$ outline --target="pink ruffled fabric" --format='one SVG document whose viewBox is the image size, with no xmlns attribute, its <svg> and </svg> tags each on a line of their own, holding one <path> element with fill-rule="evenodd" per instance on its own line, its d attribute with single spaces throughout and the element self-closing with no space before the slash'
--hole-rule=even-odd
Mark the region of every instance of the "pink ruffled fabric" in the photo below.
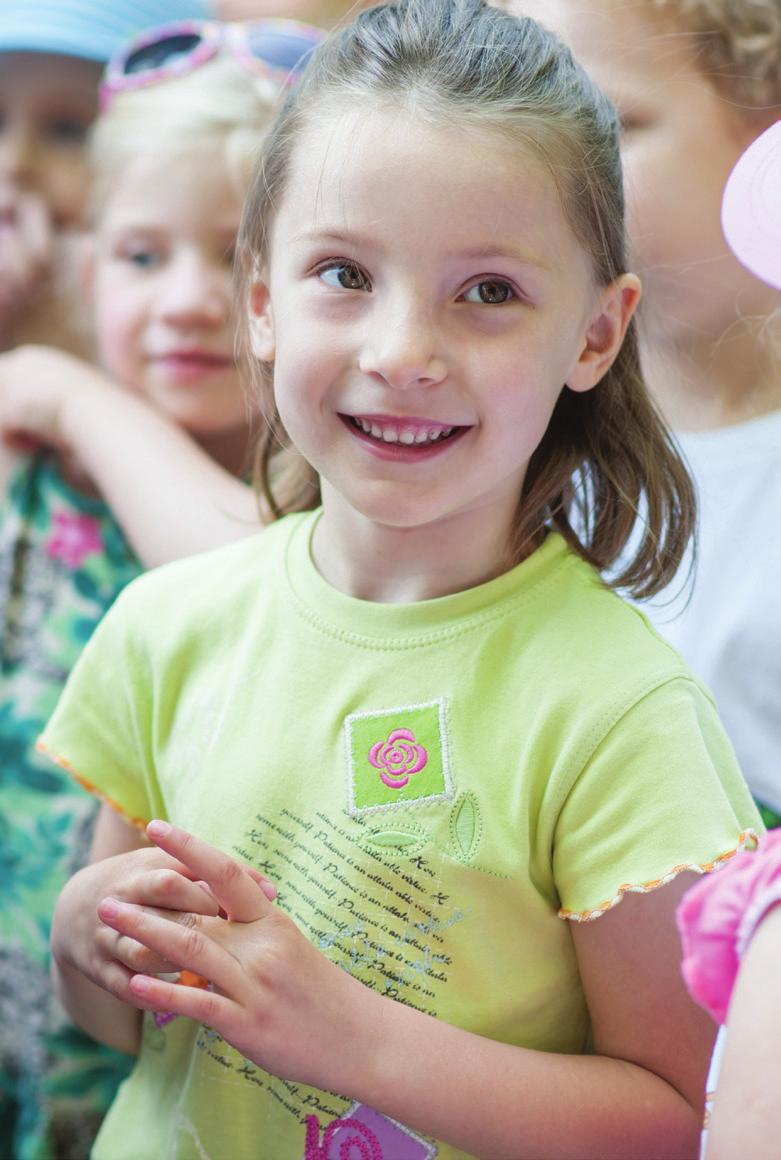
<svg viewBox="0 0 781 1160">
<path fill-rule="evenodd" d="M 768 910 L 781 901 L 781 829 L 762 837 L 760 849 L 753 851 L 743 851 L 717 872 L 708 874 L 688 891 L 679 905 L 676 918 L 684 952 L 682 973 L 691 996 L 719 1023 L 725 1023 L 730 999 L 742 956 L 755 930 Z"/>
</svg>

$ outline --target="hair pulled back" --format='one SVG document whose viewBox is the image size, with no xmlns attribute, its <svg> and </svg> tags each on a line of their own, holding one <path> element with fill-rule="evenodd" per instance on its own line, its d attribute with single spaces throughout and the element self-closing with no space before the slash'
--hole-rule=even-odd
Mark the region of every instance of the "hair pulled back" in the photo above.
<svg viewBox="0 0 781 1160">
<path fill-rule="evenodd" d="M 622 181 L 615 110 L 560 40 L 530 19 L 520 19 L 477 0 L 406 0 L 362 12 L 353 24 L 335 33 L 318 48 L 301 82 L 289 96 L 265 142 L 259 166 L 246 204 L 239 240 L 239 301 L 248 303 L 252 281 L 266 265 L 275 208 L 285 196 L 291 158 L 304 125 L 314 118 L 372 102 L 411 113 L 423 123 L 455 125 L 501 136 L 539 154 L 556 183 L 565 214 L 591 262 L 596 285 L 607 286 L 626 269 Z M 643 597 L 659 590 L 674 576 L 695 525 L 695 503 L 691 481 L 669 434 L 649 398 L 640 372 L 635 329 L 632 324 L 614 365 L 594 390 L 577 394 L 564 386 L 545 435 L 530 461 L 518 505 L 510 560 L 518 560 L 542 539 L 548 527 L 554 526 L 580 555 L 601 570 L 612 568 L 637 524 L 642 525 L 632 557 L 613 583 Z M 318 475 L 290 445 L 273 401 L 270 365 L 255 366 L 266 423 L 257 448 L 256 474 L 264 496 L 275 516 L 316 507 L 320 498 Z M 242 310 L 241 353 L 250 356 L 248 311 Z"/>
</svg>

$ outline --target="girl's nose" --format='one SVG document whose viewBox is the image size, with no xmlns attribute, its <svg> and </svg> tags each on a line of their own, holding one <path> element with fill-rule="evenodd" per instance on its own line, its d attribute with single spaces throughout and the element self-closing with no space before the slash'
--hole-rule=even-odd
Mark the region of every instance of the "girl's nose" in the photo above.
<svg viewBox="0 0 781 1160">
<path fill-rule="evenodd" d="M 359 358 L 359 369 L 366 374 L 378 376 L 397 390 L 434 385 L 445 379 L 447 369 L 434 325 L 418 310 L 408 309 L 395 317 L 378 316 L 367 343 Z"/>
<path fill-rule="evenodd" d="M 229 315 L 231 307 L 231 276 L 225 267 L 201 257 L 187 256 L 171 262 L 166 270 L 158 301 L 161 316 L 167 321 L 179 325 L 204 325 L 219 326 L 224 324 Z"/>
</svg>

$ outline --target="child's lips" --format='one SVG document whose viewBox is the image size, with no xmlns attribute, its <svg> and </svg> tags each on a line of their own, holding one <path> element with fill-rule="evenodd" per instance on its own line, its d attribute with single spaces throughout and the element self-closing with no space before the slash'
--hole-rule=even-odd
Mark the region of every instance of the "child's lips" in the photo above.
<svg viewBox="0 0 781 1160">
<path fill-rule="evenodd" d="M 381 459 L 411 463 L 438 456 L 454 445 L 471 429 L 471 425 L 449 424 L 421 418 L 341 414 L 340 419 L 357 440 L 375 456 Z"/>
<path fill-rule="evenodd" d="M 234 361 L 232 355 L 202 350 L 179 350 L 166 352 L 153 356 L 152 362 L 176 378 L 187 380 L 234 367 Z"/>
<path fill-rule="evenodd" d="M 391 444 L 399 443 L 410 446 L 420 446 L 450 437 L 451 435 L 464 429 L 464 424 L 448 423 L 423 417 L 395 416 L 376 414 L 346 414 L 341 417 L 366 435 Z"/>
<path fill-rule="evenodd" d="M 231 355 L 205 350 L 175 350 L 162 353 L 154 356 L 155 361 L 186 364 L 190 363 L 204 365 L 229 365 L 234 361 Z"/>
</svg>

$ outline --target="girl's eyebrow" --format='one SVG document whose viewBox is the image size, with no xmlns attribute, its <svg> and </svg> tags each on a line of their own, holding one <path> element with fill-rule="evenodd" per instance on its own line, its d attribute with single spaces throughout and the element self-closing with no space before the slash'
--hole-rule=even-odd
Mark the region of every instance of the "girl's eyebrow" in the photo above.
<svg viewBox="0 0 781 1160">
<path fill-rule="evenodd" d="M 376 245 L 376 239 L 370 236 L 327 227 L 322 227 L 292 235 L 291 243 L 326 243 L 347 244 L 367 248 Z"/>
<path fill-rule="evenodd" d="M 489 244 L 460 251 L 455 256 L 460 259 L 469 260 L 476 260 L 496 258 L 504 258 L 526 265 L 531 265 L 546 271 L 551 269 L 550 264 L 538 256 L 519 247 L 496 245 Z"/>
<path fill-rule="evenodd" d="M 493 258 L 502 258 L 526 265 L 533 266 L 545 271 L 550 271 L 551 265 L 538 256 L 519 247 L 487 244 L 452 253 L 453 259 L 467 261 L 487 260 Z M 377 248 L 376 239 L 371 236 L 327 227 L 295 234 L 290 241 L 294 243 L 332 243 L 348 245 L 364 249 Z"/>
</svg>

